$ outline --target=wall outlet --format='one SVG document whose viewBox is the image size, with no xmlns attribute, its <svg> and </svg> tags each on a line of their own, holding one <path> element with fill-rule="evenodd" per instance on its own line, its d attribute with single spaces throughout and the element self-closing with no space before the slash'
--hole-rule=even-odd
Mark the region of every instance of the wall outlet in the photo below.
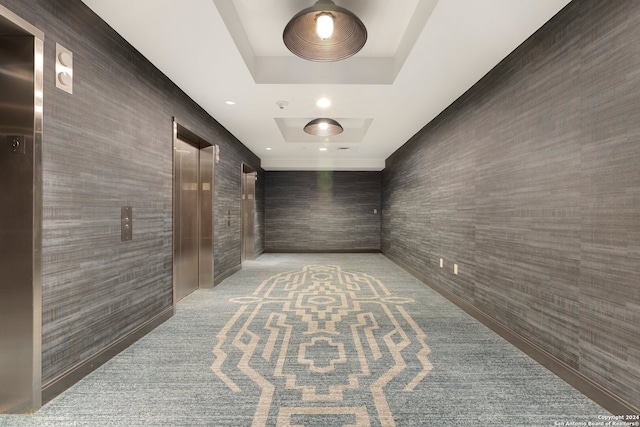
<svg viewBox="0 0 640 427">
<path fill-rule="evenodd" d="M 439 263 L 440 268 L 443 268 L 444 265 L 443 260 L 444 259 L 440 258 Z"/>
<path fill-rule="evenodd" d="M 456 276 L 458 273 L 458 265 L 456 264 L 454 264 L 453 272 Z"/>
</svg>

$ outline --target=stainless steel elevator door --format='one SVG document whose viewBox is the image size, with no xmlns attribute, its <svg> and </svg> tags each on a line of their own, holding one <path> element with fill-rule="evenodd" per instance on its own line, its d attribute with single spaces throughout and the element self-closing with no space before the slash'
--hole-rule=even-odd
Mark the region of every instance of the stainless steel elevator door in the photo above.
<svg viewBox="0 0 640 427">
<path fill-rule="evenodd" d="M 176 138 L 175 145 L 175 171 L 174 230 L 174 246 L 175 250 L 174 257 L 176 292 L 176 302 L 198 288 L 199 282 L 199 210 L 198 189 L 199 185 L 198 174 L 198 148 Z"/>
<path fill-rule="evenodd" d="M 255 260 L 255 190 L 256 172 L 243 172 L 242 177 L 242 255 L 241 260 Z"/>
<path fill-rule="evenodd" d="M 41 166 L 42 134 L 43 64 L 44 34 L 4 8 L 0 6 L 0 413 L 36 411 L 41 405 L 42 307 L 42 170 Z"/>
<path fill-rule="evenodd" d="M 0 412 L 11 411 L 29 400 L 31 392 L 31 364 L 33 332 L 32 293 L 33 237 L 32 233 L 33 219 L 33 106 L 33 38 L 18 36 L 1 36 L 0 41 L 0 342 Z"/>
</svg>

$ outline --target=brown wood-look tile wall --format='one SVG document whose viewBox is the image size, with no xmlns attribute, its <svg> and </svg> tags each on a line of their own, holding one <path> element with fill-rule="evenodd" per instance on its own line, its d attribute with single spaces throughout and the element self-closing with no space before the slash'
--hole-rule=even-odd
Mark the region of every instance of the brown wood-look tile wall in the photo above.
<svg viewBox="0 0 640 427">
<path fill-rule="evenodd" d="M 635 406 L 640 404 L 640 135 L 640 2 L 629 0 L 611 2 L 575 0 L 452 105 L 389 158 L 383 176 L 382 250 L 420 271 Z M 459 264 L 460 275 L 452 275 L 452 264 Z M 445 269 L 438 268 L 439 258 L 444 258 Z"/>
<path fill-rule="evenodd" d="M 266 171 L 265 203 L 265 250 L 283 252 L 290 251 L 334 251 L 367 250 L 380 251 L 380 234 L 381 172 L 324 172 L 290 171 L 284 172 Z"/>
<path fill-rule="evenodd" d="M 3 5 L 45 33 L 43 172 L 44 187 L 43 260 L 43 381 L 48 381 L 89 358 L 171 306 L 172 298 L 172 117 L 197 134 L 220 147 L 220 163 L 216 165 L 215 186 L 215 275 L 240 265 L 240 166 L 243 161 L 259 170 L 259 159 L 209 116 L 79 0 L 0 0 Z M 72 95 L 55 88 L 54 62 L 56 41 L 74 53 L 74 91 Z M 120 242 L 120 206 L 133 206 L 133 241 Z M 226 222 L 227 208 L 233 213 L 231 227 Z"/>
</svg>

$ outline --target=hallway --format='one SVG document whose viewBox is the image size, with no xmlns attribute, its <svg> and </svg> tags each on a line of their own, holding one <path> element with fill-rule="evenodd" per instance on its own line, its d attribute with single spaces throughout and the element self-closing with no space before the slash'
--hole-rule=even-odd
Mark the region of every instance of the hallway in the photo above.
<svg viewBox="0 0 640 427">
<path fill-rule="evenodd" d="M 177 314 L 52 401 L 34 415 L 0 415 L 1 426 L 277 426 L 284 425 L 327 426 L 337 425 L 406 426 L 552 426 L 562 422 L 598 422 L 607 412 L 379 253 L 375 254 L 264 254 L 213 289 L 195 291 L 177 304 Z"/>
</svg>

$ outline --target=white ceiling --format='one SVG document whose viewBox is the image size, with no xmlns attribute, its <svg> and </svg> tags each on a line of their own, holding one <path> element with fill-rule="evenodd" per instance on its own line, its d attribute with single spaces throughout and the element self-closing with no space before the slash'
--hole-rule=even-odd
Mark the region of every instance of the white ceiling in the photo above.
<svg viewBox="0 0 640 427">
<path fill-rule="evenodd" d="M 314 4 L 312 0 L 82 0 L 203 108 L 257 155 L 265 170 L 383 170 L 385 159 L 462 94 L 570 1 L 562 0 L 335 0 L 336 4 L 350 10 L 360 17 L 367 28 L 369 38 L 364 48 L 351 58 L 336 63 L 320 63 L 303 60 L 290 53 L 282 42 L 282 32 L 289 19 L 299 11 Z M 307 122 L 317 117 L 329 117 L 339 121 L 345 129 L 343 134 L 330 138 L 310 137 L 301 130 Z M 333 104 L 324 110 L 315 105 L 320 97 L 328 97 Z M 281 100 L 289 102 L 282 110 L 276 103 Z M 231 106 L 225 104 L 229 100 L 236 102 Z"/>
</svg>

